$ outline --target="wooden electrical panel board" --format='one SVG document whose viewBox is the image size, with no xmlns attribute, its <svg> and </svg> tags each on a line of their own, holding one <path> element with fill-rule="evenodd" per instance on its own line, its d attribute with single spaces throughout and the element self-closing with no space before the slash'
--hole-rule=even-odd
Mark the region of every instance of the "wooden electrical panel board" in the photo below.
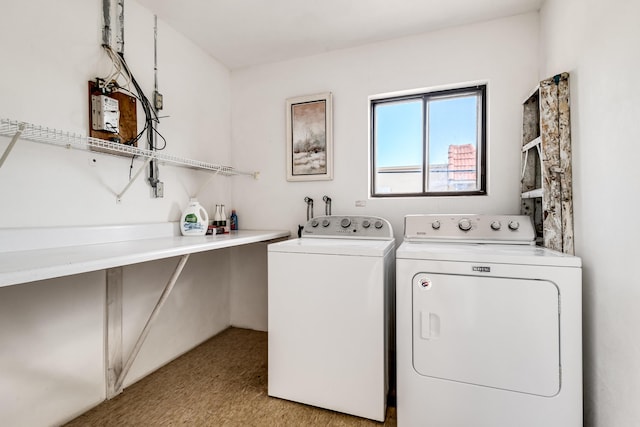
<svg viewBox="0 0 640 427">
<path fill-rule="evenodd" d="M 94 130 L 92 124 L 93 119 L 92 114 L 92 95 L 100 95 L 101 93 L 97 86 L 95 81 L 89 81 L 88 84 L 89 134 L 90 137 L 126 144 L 133 146 L 137 146 L 137 141 L 134 140 L 138 133 L 137 128 L 137 101 L 135 97 L 122 92 L 113 92 L 106 94 L 110 97 L 118 100 L 120 113 L 119 126 L 119 133 L 98 130 Z M 94 149 L 102 151 L 102 149 L 94 148 Z"/>
</svg>

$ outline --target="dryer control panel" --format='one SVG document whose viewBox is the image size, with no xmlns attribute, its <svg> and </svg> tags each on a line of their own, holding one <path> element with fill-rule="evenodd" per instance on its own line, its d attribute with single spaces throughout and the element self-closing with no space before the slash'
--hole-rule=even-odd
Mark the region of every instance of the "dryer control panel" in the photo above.
<svg viewBox="0 0 640 427">
<path fill-rule="evenodd" d="M 535 244 L 535 232 L 531 218 L 526 215 L 475 215 L 455 214 L 449 215 L 429 214 L 405 216 L 404 231 L 405 241 L 425 241 L 479 243 L 524 244 Z"/>
<path fill-rule="evenodd" d="M 340 238 L 367 239 L 388 240 L 393 239 L 393 231 L 390 223 L 385 219 L 379 217 L 365 216 L 319 216 L 311 219 L 305 224 L 302 233 L 303 238 L 311 237 L 314 238 Z"/>
</svg>

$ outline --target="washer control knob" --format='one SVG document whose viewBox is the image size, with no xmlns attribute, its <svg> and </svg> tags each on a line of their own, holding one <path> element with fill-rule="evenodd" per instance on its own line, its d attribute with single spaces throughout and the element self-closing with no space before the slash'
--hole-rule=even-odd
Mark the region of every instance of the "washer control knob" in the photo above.
<svg viewBox="0 0 640 427">
<path fill-rule="evenodd" d="M 327 219 L 323 219 L 322 222 L 322 226 L 324 227 L 328 227 L 330 225 L 330 221 Z"/>
<path fill-rule="evenodd" d="M 508 225 L 508 227 L 509 229 L 514 231 L 518 229 L 520 225 L 518 221 L 510 221 Z"/>
<path fill-rule="evenodd" d="M 458 224 L 459 229 L 463 231 L 469 231 L 472 227 L 471 221 L 468 219 L 464 218 L 460 220 Z"/>
<path fill-rule="evenodd" d="M 496 230 L 494 231 L 500 230 L 501 226 L 501 225 L 500 221 L 496 221 L 498 220 L 494 221 L 493 221 L 490 226 L 492 230 Z"/>
<path fill-rule="evenodd" d="M 362 221 L 362 227 L 366 229 L 370 227 L 370 221 L 365 219 L 365 220 Z"/>
<path fill-rule="evenodd" d="M 436 230 L 440 229 L 441 225 L 440 221 L 436 220 L 431 224 L 432 228 L 432 229 Z"/>
<path fill-rule="evenodd" d="M 316 219 L 313 219 L 311 222 L 311 226 L 315 228 L 316 227 L 320 224 L 319 223 Z"/>
<path fill-rule="evenodd" d="M 374 227 L 377 229 L 381 229 L 383 226 L 383 222 L 379 220 L 377 220 L 376 222 L 375 220 Z"/>
<path fill-rule="evenodd" d="M 346 228 L 350 226 L 351 224 L 351 220 L 348 218 L 343 218 L 341 221 L 341 226 L 344 228 Z"/>
</svg>

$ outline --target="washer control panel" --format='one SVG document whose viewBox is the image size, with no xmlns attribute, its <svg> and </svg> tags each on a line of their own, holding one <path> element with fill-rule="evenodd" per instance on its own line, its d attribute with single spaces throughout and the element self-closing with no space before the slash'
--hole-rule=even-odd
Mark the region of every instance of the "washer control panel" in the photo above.
<svg viewBox="0 0 640 427">
<path fill-rule="evenodd" d="M 404 238 L 408 241 L 457 241 L 485 243 L 535 244 L 535 231 L 530 217 L 525 215 L 470 215 L 458 214 L 452 215 L 424 214 L 422 215 L 406 215 L 404 223 Z"/>
<path fill-rule="evenodd" d="M 347 238 L 362 239 L 375 239 L 384 240 L 393 239 L 393 231 L 390 223 L 385 219 L 379 217 L 365 216 L 321 216 L 310 219 L 304 226 L 301 237 Z"/>
</svg>

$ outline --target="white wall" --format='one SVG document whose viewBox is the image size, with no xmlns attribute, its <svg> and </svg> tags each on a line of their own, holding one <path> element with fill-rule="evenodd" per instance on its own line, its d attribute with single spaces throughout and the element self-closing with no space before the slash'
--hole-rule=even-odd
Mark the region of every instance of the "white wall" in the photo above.
<svg viewBox="0 0 640 427">
<path fill-rule="evenodd" d="M 258 243 L 253 245 L 231 248 L 230 259 L 231 278 L 230 293 L 230 322 L 232 326 L 263 331 L 268 331 L 268 294 L 267 265 L 268 261 L 267 254 L 267 243 Z"/>
<path fill-rule="evenodd" d="M 637 126 L 640 115 L 640 87 L 637 82 L 640 65 L 640 28 L 637 22 L 640 12 L 640 2 L 624 0 L 547 0 L 541 12 L 541 50 L 542 54 L 541 79 L 564 71 L 570 71 L 576 253 L 583 258 L 585 421 L 586 426 L 625 426 L 640 425 L 640 348 L 638 335 L 640 290 L 633 269 L 640 256 L 635 225 L 638 208 L 635 191 L 640 179 L 639 159 L 640 155 Z"/>
<path fill-rule="evenodd" d="M 104 339 L 105 323 L 105 271 L 101 271 L 0 289 L 0 425 L 23 426 L 59 425 L 105 399 Z M 121 204 L 116 204 L 115 196 L 128 182 L 130 160 L 88 152 L 68 150 L 20 140 L 0 171 L 0 227 L 114 224 L 176 221 L 189 198 L 212 175 L 170 166 L 161 166 L 160 177 L 165 183 L 165 198 L 153 200 L 143 175 L 125 195 Z M 53 2 L 26 0 L 3 3 L 0 18 L 0 49 L 3 55 L 0 85 L 0 116 L 86 134 L 88 129 L 87 80 L 108 74 L 110 67 L 101 48 L 102 0 L 64 0 Z M 159 20 L 158 49 L 160 91 L 164 94 L 165 108 L 159 130 L 168 139 L 167 153 L 222 164 L 230 163 L 230 71 Z M 192 255 L 125 381 L 126 386 L 230 325 L 229 284 L 229 250 Z M 171 259 L 124 268 L 123 345 L 126 358 L 178 260 Z M 153 88 L 153 15 L 133 1 L 125 2 L 125 57 L 148 96 Z M 211 213 L 216 203 L 232 204 L 228 179 L 218 177 L 209 183 L 199 198 Z M 0 136 L 0 153 L 10 140 Z"/>
<path fill-rule="evenodd" d="M 9 287 L 0 288 L 0 385 L 0 426 L 41 426 L 58 424 L 104 400 L 105 391 L 104 375 L 104 312 L 105 298 L 104 289 L 95 284 L 104 279 L 104 272 L 94 272 L 69 277 Z"/>
<path fill-rule="evenodd" d="M 153 200 L 143 174 L 125 195 L 121 204 L 116 204 L 115 197 L 128 182 L 130 159 L 70 150 L 20 140 L 0 172 L 0 192 L 7 202 L 0 204 L 0 227 L 132 223 L 176 221 L 190 197 L 212 175 L 172 166 L 161 166 L 160 179 L 165 181 L 165 198 Z M 54 3 L 29 0 L 4 4 L 0 20 L 0 46 L 4 57 L 0 82 L 0 116 L 69 131 L 88 134 L 87 80 L 110 73 L 110 64 L 101 48 L 102 1 L 65 0 Z M 164 94 L 165 108 L 158 130 L 169 140 L 165 153 L 226 165 L 230 160 L 230 87 L 228 70 L 164 23 L 159 20 L 158 47 L 159 89 Z M 127 2 L 125 8 L 125 57 L 148 97 L 153 88 L 153 15 L 135 2 Z M 210 211 L 220 202 L 230 203 L 227 178 L 217 177 L 200 195 L 202 204 Z M 7 146 L 9 139 L 0 136 L 0 151 Z M 134 171 L 143 163 L 137 159 Z"/>
<path fill-rule="evenodd" d="M 288 229 L 297 234 L 297 225 L 306 221 L 305 195 L 315 199 L 315 215 L 324 214 L 323 194 L 333 198 L 333 214 L 376 214 L 392 221 L 397 241 L 401 241 L 403 216 L 412 213 L 515 213 L 519 211 L 519 178 L 521 127 L 521 103 L 538 82 L 538 15 L 534 13 L 505 19 L 451 29 L 293 60 L 239 70 L 232 73 L 232 152 L 234 165 L 245 170 L 261 170 L 260 181 L 235 180 L 232 185 L 234 190 L 234 206 L 238 211 L 241 227 Z M 488 130 L 489 196 L 383 199 L 368 199 L 368 97 L 374 94 L 487 80 L 489 119 Z M 334 181 L 286 182 L 285 153 L 285 101 L 287 97 L 332 91 L 334 104 Z M 355 208 L 355 200 L 366 200 L 366 208 Z"/>
</svg>

